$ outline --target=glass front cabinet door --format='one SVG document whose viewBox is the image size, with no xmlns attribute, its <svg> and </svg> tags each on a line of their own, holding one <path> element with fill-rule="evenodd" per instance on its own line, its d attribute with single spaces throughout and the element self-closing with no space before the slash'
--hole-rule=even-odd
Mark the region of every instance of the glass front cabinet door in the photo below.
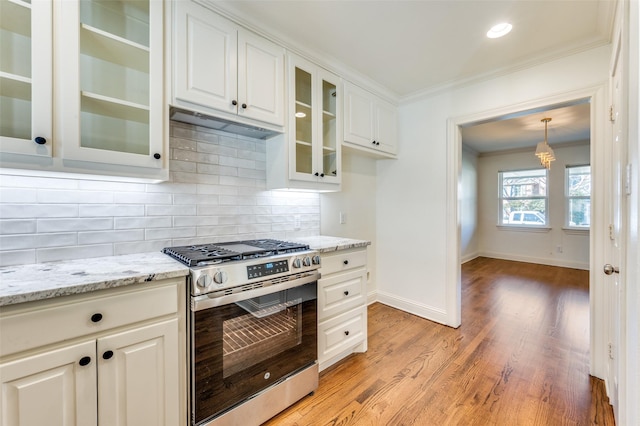
<svg viewBox="0 0 640 426">
<path fill-rule="evenodd" d="M 7 154 L 16 154 L 33 156 L 52 157 L 52 55 L 53 51 L 52 32 L 52 2 L 41 0 L 0 0 L 0 151 Z"/>
<path fill-rule="evenodd" d="M 109 1 L 99 0 L 61 1 L 60 18 L 63 22 L 60 40 L 65 40 L 70 48 L 61 52 L 63 66 L 57 66 L 63 99 L 58 99 L 57 107 L 73 112 L 61 118 L 63 159 L 149 168 L 161 168 L 163 163 L 163 115 L 165 111 L 163 107 L 163 2 L 151 0 Z"/>
<path fill-rule="evenodd" d="M 339 185 L 341 177 L 341 159 L 340 142 L 342 132 L 340 90 L 339 77 L 301 58 L 291 55 L 289 59 L 290 85 L 289 89 L 290 99 L 289 119 L 290 145 L 290 179 L 314 182 L 321 184 Z"/>
</svg>

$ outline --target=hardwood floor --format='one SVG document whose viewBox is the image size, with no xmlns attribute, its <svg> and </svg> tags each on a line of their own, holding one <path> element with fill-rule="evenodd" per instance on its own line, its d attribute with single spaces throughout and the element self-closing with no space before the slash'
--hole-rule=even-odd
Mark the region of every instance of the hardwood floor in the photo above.
<svg viewBox="0 0 640 426">
<path fill-rule="evenodd" d="M 446 327 L 378 303 L 369 306 L 369 352 L 353 355 L 321 373 L 319 389 L 265 424 L 269 426 L 284 425 L 510 425 L 614 425 L 613 414 L 605 394 L 603 381 L 589 377 L 589 311 L 587 271 L 483 258 L 479 258 L 462 265 L 462 326 L 457 329 Z"/>
</svg>

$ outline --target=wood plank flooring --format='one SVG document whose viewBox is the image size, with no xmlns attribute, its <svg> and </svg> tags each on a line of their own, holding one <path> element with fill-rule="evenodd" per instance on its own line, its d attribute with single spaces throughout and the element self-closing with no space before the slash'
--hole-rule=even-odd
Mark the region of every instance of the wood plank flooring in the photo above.
<svg viewBox="0 0 640 426">
<path fill-rule="evenodd" d="M 446 327 L 378 303 L 369 306 L 369 352 L 353 355 L 321 373 L 319 389 L 265 424 L 269 426 L 352 425 L 614 425 L 613 413 L 606 397 L 603 382 L 589 376 L 589 311 L 587 271 L 483 258 L 479 258 L 462 265 L 462 326 L 457 329 Z"/>
</svg>

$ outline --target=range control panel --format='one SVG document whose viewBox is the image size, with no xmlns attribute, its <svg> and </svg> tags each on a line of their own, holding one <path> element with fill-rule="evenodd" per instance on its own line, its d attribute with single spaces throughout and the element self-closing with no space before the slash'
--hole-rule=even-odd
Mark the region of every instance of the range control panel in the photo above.
<svg viewBox="0 0 640 426">
<path fill-rule="evenodd" d="M 289 272 L 288 261 L 286 260 L 275 261 L 266 263 L 247 266 L 248 279 L 264 277 L 271 275 L 285 272 Z"/>
</svg>

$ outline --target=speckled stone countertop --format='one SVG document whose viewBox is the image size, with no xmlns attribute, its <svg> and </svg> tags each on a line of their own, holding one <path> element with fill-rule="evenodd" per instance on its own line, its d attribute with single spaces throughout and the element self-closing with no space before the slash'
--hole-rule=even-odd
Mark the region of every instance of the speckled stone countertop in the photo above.
<svg viewBox="0 0 640 426">
<path fill-rule="evenodd" d="M 188 267 L 159 252 L 115 256 L 4 267 L 0 268 L 0 307 L 8 305 L 100 290 L 165 279 L 186 276 L 189 272 Z"/>
<path fill-rule="evenodd" d="M 306 244 L 312 249 L 317 250 L 321 253 L 350 249 L 352 248 L 365 247 L 372 243 L 369 241 L 339 237 L 325 236 L 316 236 L 314 237 L 302 237 L 294 239 L 295 241 Z"/>
</svg>

